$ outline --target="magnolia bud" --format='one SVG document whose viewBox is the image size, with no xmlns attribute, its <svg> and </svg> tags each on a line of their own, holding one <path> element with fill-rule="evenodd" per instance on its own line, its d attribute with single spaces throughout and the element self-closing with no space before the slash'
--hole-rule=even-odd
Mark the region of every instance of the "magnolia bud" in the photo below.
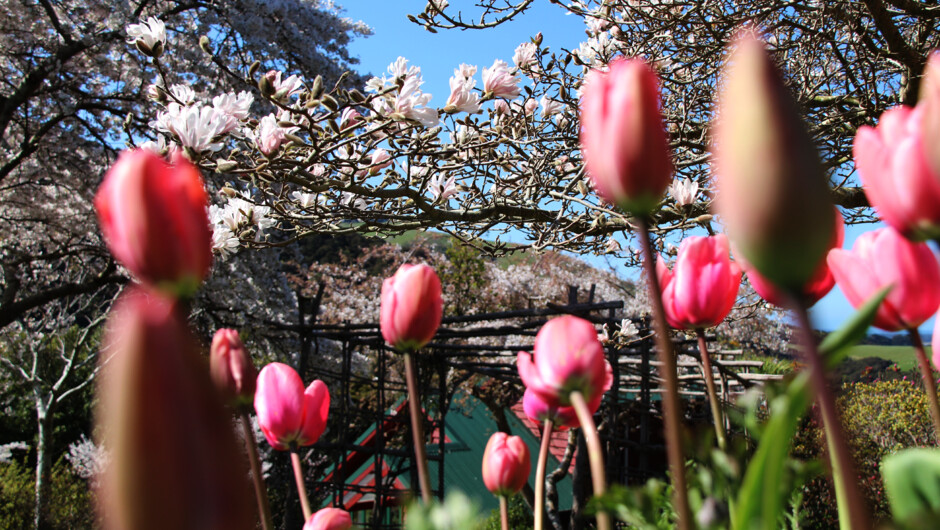
<svg viewBox="0 0 940 530">
<path fill-rule="evenodd" d="M 204 35 L 199 38 L 199 47 L 206 53 L 213 56 L 213 53 L 210 42 L 209 38 Z"/>
<path fill-rule="evenodd" d="M 216 161 L 216 170 L 219 172 L 228 172 L 238 167 L 238 163 L 231 160 L 222 159 Z"/>
<path fill-rule="evenodd" d="M 249 78 L 253 77 L 256 72 L 257 74 L 257 72 L 261 65 L 260 61 L 255 60 L 249 67 L 248 74 Z"/>
<path fill-rule="evenodd" d="M 323 91 L 323 81 L 322 76 L 318 75 L 314 80 L 310 92 L 310 97 L 313 99 L 319 98 Z"/>
<path fill-rule="evenodd" d="M 834 209 L 830 199 L 826 176 L 814 145 L 800 118 L 800 109 L 789 93 L 779 72 L 764 48 L 764 43 L 750 32 L 742 32 L 735 40 L 725 73 L 724 87 L 718 98 L 718 120 L 713 134 L 714 167 L 718 191 L 715 203 L 717 212 L 737 250 L 764 277 L 780 288 L 796 294 L 813 274 L 819 261 L 829 249 L 834 222 Z"/>
</svg>

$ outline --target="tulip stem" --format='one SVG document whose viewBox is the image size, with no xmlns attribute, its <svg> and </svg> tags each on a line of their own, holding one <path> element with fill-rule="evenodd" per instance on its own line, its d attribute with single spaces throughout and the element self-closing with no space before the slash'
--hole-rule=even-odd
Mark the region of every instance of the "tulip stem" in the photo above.
<svg viewBox="0 0 940 530">
<path fill-rule="evenodd" d="M 811 383 L 818 403 L 824 427 L 836 493 L 840 523 L 840 529 L 867 530 L 872 528 L 865 502 L 858 488 L 857 475 L 851 453 L 850 453 L 836 409 L 835 399 L 827 381 L 824 364 L 816 343 L 805 306 L 795 298 L 791 298 L 791 304 L 795 311 L 803 354 L 809 366 Z"/>
<path fill-rule="evenodd" d="M 291 447 L 290 451 L 295 480 L 302 509 L 305 521 L 309 520 L 312 514 L 312 513 L 304 482 L 301 460 L 297 447 Z"/>
<path fill-rule="evenodd" d="M 660 374 L 665 386 L 663 398 L 663 415 L 667 452 L 667 459 L 672 477 L 674 493 L 673 502 L 678 519 L 677 523 L 679 530 L 690 530 L 692 523 L 692 513 L 689 505 L 681 437 L 682 429 L 681 420 L 682 416 L 681 403 L 678 391 L 678 381 L 675 355 L 668 331 L 658 278 L 656 272 L 648 222 L 645 218 L 637 218 L 643 252 L 644 267 L 647 279 L 649 296 L 652 307 L 655 326 L 657 346 L 657 354 L 661 365 Z"/>
<path fill-rule="evenodd" d="M 243 431 L 244 440 L 249 459 L 250 466 L 259 512 L 259 514 L 262 530 L 273 530 L 273 526 L 266 488 L 259 458 L 256 439 L 253 434 L 249 417 L 246 412 L 240 411 L 239 416 Z"/>
<path fill-rule="evenodd" d="M 502 530 L 510 530 L 509 524 L 508 503 L 508 498 L 504 495 L 499 495 L 500 515 L 501 522 L 501 526 Z"/>
<path fill-rule="evenodd" d="M 938 400 L 937 388 L 933 370 L 927 357 L 922 340 L 916 329 L 910 328 L 908 331 L 918 359 L 922 375 L 923 382 L 930 406 L 931 415 L 933 420 L 936 436 L 939 443 L 940 441 L 940 400 Z M 940 347 L 940 345 L 936 345 L 933 347 Z"/>
<path fill-rule="evenodd" d="M 534 504 L 533 508 L 534 514 L 534 530 L 544 530 L 545 502 L 545 480 L 547 461 L 553 428 L 553 421 L 549 419 L 544 420 L 540 447 L 537 464 L 535 482 Z"/>
<path fill-rule="evenodd" d="M 718 445 L 721 450 L 725 450 L 727 445 L 723 414 L 719 400 L 716 392 L 713 373 L 704 329 L 698 328 L 696 331 L 702 366 L 703 375 L 713 418 Z"/>
<path fill-rule="evenodd" d="M 602 448 L 592 414 L 582 393 L 575 391 L 570 394 L 571 403 L 574 408 L 583 432 L 588 451 L 589 460 L 594 491 L 594 496 L 602 496 L 606 491 L 606 479 Z M 609 514 L 602 510 L 596 514 L 598 530 L 608 530 L 612 528 Z"/>
<path fill-rule="evenodd" d="M 431 490 L 423 429 L 423 422 L 420 399 L 418 392 L 413 358 L 410 352 L 404 352 L 405 371 L 414 447 L 417 463 L 421 497 L 425 504 L 429 504 L 431 500 Z"/>
</svg>

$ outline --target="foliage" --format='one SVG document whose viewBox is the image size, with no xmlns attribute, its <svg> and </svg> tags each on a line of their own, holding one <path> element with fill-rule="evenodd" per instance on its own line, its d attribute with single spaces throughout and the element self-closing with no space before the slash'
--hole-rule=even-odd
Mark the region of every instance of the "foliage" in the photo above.
<svg viewBox="0 0 940 530">
<path fill-rule="evenodd" d="M 513 529 L 518 528 L 532 528 L 533 522 L 533 518 L 532 514 L 521 495 L 514 495 L 509 501 L 508 507 L 509 521 L 509 528 Z M 482 524 L 480 530 L 501 530 L 500 514 L 499 509 L 494 509 L 489 516 Z"/>
<path fill-rule="evenodd" d="M 935 448 L 927 449 L 909 449 L 887 457 L 882 464 L 882 472 L 887 493 L 895 519 L 903 524 L 904 528 L 923 529 L 936 528 L 940 521 L 940 452 Z"/>
<path fill-rule="evenodd" d="M 450 491 L 442 503 L 436 500 L 427 504 L 415 502 L 408 508 L 405 529 L 410 530 L 472 530 L 479 529 L 482 523 L 480 519 L 477 506 L 470 498 L 458 491 Z"/>
<path fill-rule="evenodd" d="M 85 481 L 74 475 L 65 461 L 61 460 L 53 464 L 46 522 L 50 529 L 90 529 L 95 527 L 95 519 L 92 495 Z M 35 472 L 23 463 L 11 462 L 0 464 L 0 527 L 12 530 L 33 528 L 33 508 L 35 497 Z"/>
</svg>

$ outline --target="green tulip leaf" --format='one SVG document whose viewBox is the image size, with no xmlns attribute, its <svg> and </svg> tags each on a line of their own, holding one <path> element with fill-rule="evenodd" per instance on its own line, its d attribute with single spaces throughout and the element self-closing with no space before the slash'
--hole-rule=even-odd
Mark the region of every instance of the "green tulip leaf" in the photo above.
<svg viewBox="0 0 940 530">
<path fill-rule="evenodd" d="M 886 286 L 868 300 L 862 307 L 857 310 L 847 322 L 837 330 L 827 335 L 825 339 L 819 344 L 819 350 L 824 359 L 827 368 L 832 369 L 848 356 L 851 347 L 858 343 L 866 334 L 873 321 L 877 311 L 892 287 Z"/>
<path fill-rule="evenodd" d="M 902 451 L 885 458 L 882 463 L 882 475 L 891 510 L 895 520 L 909 528 L 923 529 L 940 527 L 940 449 L 915 448 Z"/>
</svg>

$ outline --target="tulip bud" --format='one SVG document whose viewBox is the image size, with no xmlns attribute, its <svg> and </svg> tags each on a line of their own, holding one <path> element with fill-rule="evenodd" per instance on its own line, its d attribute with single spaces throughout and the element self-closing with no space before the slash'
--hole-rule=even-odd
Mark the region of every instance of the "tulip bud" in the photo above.
<svg viewBox="0 0 940 530">
<path fill-rule="evenodd" d="M 690 330 L 714 327 L 723 321 L 733 307 L 741 281 L 742 273 L 740 266 L 730 260 L 728 240 L 722 233 L 714 236 L 690 236 L 681 242 L 674 270 L 669 270 L 662 258 L 656 261 L 658 275 L 666 318 L 672 328 Z"/>
<path fill-rule="evenodd" d="M 352 522 L 350 514 L 344 510 L 337 508 L 328 507 L 320 510 L 313 514 L 303 527 L 303 530 L 347 530 L 352 528 Z"/>
<path fill-rule="evenodd" d="M 555 429 L 566 429 L 570 427 L 579 427 L 580 423 L 573 407 L 567 406 L 552 405 L 543 400 L 532 390 L 526 388 L 523 398 L 523 410 L 527 417 L 533 422 L 540 426 L 545 420 L 552 420 Z M 596 412 L 602 400 L 598 399 L 595 407 L 593 403 L 589 405 L 592 413 Z"/>
<path fill-rule="evenodd" d="M 198 169 L 180 155 L 175 156 L 172 165 L 148 150 L 138 149 L 123 152 L 107 173 L 94 201 L 103 235 L 112 253 L 138 280 L 178 296 L 192 296 L 208 273 L 212 262 L 212 236 L 207 211 L 208 198 Z"/>
<path fill-rule="evenodd" d="M 611 62 L 608 72 L 593 70 L 586 77 L 581 104 L 581 143 L 586 167 L 600 196 L 635 216 L 645 216 L 656 209 L 669 183 L 673 170 L 668 139 L 660 108 L 659 81 L 651 67 L 640 59 L 622 59 Z"/>
<path fill-rule="evenodd" d="M 97 390 L 96 431 L 111 452 L 111 461 L 102 474 L 97 498 L 106 529 L 212 529 L 216 530 L 253 529 L 255 520 L 245 460 L 237 445 L 229 418 L 215 392 L 203 359 L 174 301 L 133 287 L 112 309 L 103 344 L 102 369 Z"/>
<path fill-rule="evenodd" d="M 387 342 L 400 352 L 417 350 L 430 342 L 440 325 L 443 305 L 440 281 L 435 271 L 429 266 L 404 264 L 398 270 L 394 276 L 385 280 L 382 288 L 380 318 L 382 335 Z"/>
<path fill-rule="evenodd" d="M 485 448 L 482 465 L 483 481 L 488 490 L 497 496 L 511 496 L 520 491 L 527 482 L 531 467 L 529 449 L 519 436 L 511 436 L 503 432 L 496 432 L 490 438 Z"/>
<path fill-rule="evenodd" d="M 237 408 L 251 405 L 254 397 L 257 373 L 250 356 L 241 340 L 237 331 L 233 329 L 219 329 L 214 335 L 210 350 L 210 372 L 215 385 L 225 400 Z"/>
<path fill-rule="evenodd" d="M 325 429 L 328 417 L 330 398 L 326 385 L 321 380 L 315 380 L 305 390 L 301 378 L 293 368 L 281 363 L 270 363 L 264 367 L 258 376 L 254 404 L 262 432 L 272 447 L 278 450 L 286 450 L 293 447 L 310 445 L 316 442 Z"/>
<path fill-rule="evenodd" d="M 718 98 L 718 116 L 713 135 L 714 165 L 718 191 L 716 208 L 737 250 L 766 278 L 785 291 L 796 294 L 810 278 L 831 240 L 834 213 L 825 174 L 812 141 L 799 117 L 800 109 L 787 91 L 780 74 L 758 38 L 746 32 L 735 39 L 726 70 L 724 87 Z"/>
<path fill-rule="evenodd" d="M 917 106 L 926 108 L 923 112 L 923 136 L 926 140 L 923 146 L 928 164 L 934 175 L 940 175 L 940 135 L 940 96 L 940 51 L 935 50 L 930 53 L 924 72 Z"/>
</svg>

